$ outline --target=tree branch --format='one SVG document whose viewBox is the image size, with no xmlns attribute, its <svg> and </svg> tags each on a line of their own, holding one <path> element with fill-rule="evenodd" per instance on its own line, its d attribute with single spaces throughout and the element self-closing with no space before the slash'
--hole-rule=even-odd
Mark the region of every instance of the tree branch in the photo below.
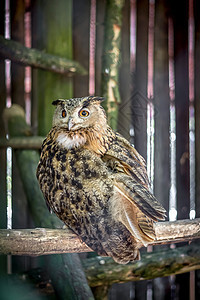
<svg viewBox="0 0 200 300">
<path fill-rule="evenodd" d="M 58 229 L 36 228 L 38 229 L 4 230 L 5 229 L 0 230 L 0 254 L 23 255 L 37 256 L 42 255 L 64 253 L 75 253 L 93 251 L 86 245 L 69 229 Z M 189 241 L 200 238 L 200 219 L 193 220 L 181 220 L 173 222 L 161 222 L 155 224 L 156 240 L 151 245 L 174 243 L 178 242 Z"/>
<path fill-rule="evenodd" d="M 39 68 L 57 73 L 62 74 L 67 74 L 71 76 L 76 73 L 83 75 L 87 75 L 87 72 L 78 62 L 74 61 L 54 55 L 49 54 L 32 48 L 28 48 L 19 43 L 12 40 L 5 39 L 4 37 L 0 35 L 0 55 L 5 58 L 7 58 L 11 60 L 26 66 L 27 65 L 37 68 Z"/>
<path fill-rule="evenodd" d="M 149 253 L 142 254 L 141 260 L 136 262 L 125 265 L 121 265 L 116 263 L 110 258 L 97 257 L 83 260 L 83 266 L 90 286 L 93 287 L 106 285 L 110 285 L 114 283 L 119 283 L 132 281 L 147 280 L 155 278 L 160 277 L 168 276 L 188 272 L 193 270 L 200 269 L 200 256 L 199 245 L 195 243 L 191 243 L 193 244 L 173 249 L 169 249 L 160 251 L 156 251 Z"/>
<path fill-rule="evenodd" d="M 14 149 L 40 149 L 43 141 L 44 141 L 45 137 L 39 136 L 31 136 L 29 137 L 19 137 L 11 138 L 8 140 L 4 138 L 0 138 L 0 148 L 4 148 L 11 147 Z"/>
</svg>

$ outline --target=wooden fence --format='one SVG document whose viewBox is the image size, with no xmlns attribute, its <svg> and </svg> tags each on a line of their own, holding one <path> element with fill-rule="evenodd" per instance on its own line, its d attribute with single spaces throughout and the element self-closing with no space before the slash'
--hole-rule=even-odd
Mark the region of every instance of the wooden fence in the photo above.
<svg viewBox="0 0 200 300">
<path fill-rule="evenodd" d="M 134 144 L 136 148 L 147 160 L 148 172 L 155 195 L 167 210 L 170 220 L 200 217 L 200 38 L 200 2 L 196 0 L 170 1 L 164 0 L 90 0 L 62 0 L 58 1 L 30 0 L 0 0 L 0 112 L 1 117 L 5 107 L 15 103 L 21 105 L 26 110 L 26 119 L 36 136 L 45 136 L 51 127 L 53 109 L 51 105 L 52 99 L 78 97 L 94 94 L 108 97 L 107 108 L 111 124 L 121 133 Z M 15 159 L 14 151 L 5 146 L 5 140 L 1 140 L 0 157 L 1 168 L 0 173 L 0 228 L 34 228 L 34 223 L 31 216 Z M 200 299 L 200 271 L 192 271 L 188 273 L 145 281 L 113 285 L 109 290 L 109 299 L 175 299 Z M 18 273 L 40 267 L 40 258 L 0 256 L 1 273 Z M 106 56 L 109 52 L 112 40 L 112 53 L 115 57 L 112 62 L 112 67 L 116 72 L 113 81 L 113 96 L 108 92 L 109 70 L 109 63 Z M 40 50 L 38 53 L 27 53 L 27 61 L 21 61 L 25 50 L 22 45 Z M 5 139 L 4 122 L 0 117 L 0 138 Z M 60 67 L 54 67 L 55 56 L 60 56 L 63 60 Z M 45 53 L 52 56 L 46 58 L 53 61 L 48 68 L 45 62 Z M 22 44 L 6 45 L 5 38 Z M 149 251 L 161 249 L 169 246 L 152 246 Z M 44 57 L 35 59 L 39 65 L 34 65 L 33 58 L 43 53 Z M 110 34 L 109 27 L 110 22 L 115 30 Z M 117 40 L 113 34 L 118 34 Z M 54 293 L 51 289 L 50 296 Z"/>
</svg>

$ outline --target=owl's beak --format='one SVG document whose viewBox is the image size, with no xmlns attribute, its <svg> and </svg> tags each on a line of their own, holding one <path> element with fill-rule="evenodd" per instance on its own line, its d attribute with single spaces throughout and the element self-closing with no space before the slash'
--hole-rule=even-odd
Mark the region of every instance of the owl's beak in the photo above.
<svg viewBox="0 0 200 300">
<path fill-rule="evenodd" d="M 72 130 L 70 129 L 73 127 L 74 123 L 72 117 L 69 117 L 67 124 L 68 130 Z"/>
</svg>

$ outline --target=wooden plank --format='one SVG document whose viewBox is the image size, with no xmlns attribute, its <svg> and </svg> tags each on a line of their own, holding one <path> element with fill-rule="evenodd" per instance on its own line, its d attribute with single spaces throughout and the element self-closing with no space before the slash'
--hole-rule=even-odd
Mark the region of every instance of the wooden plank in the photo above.
<svg viewBox="0 0 200 300">
<path fill-rule="evenodd" d="M 177 199 L 178 219 L 183 219 L 189 217 L 189 212 L 190 208 L 189 197 L 189 86 L 188 63 L 188 1 L 184 0 L 179 3 L 180 5 L 174 3 L 174 41 L 175 49 L 174 47 L 175 71 L 175 96 L 176 118 L 176 157 L 177 195 Z"/>
<path fill-rule="evenodd" d="M 85 69 L 89 71 L 89 43 L 90 9 L 90 0 L 73 0 L 73 20 L 72 18 L 73 25 L 73 58 L 82 65 Z M 89 75 L 82 76 L 76 75 L 73 82 L 74 86 L 73 93 L 74 97 L 81 97 L 89 95 Z"/>
<path fill-rule="evenodd" d="M 195 123 L 195 146 L 196 144 L 195 151 L 196 172 L 195 176 L 196 182 L 195 186 L 196 188 L 196 217 L 200 216 L 200 138 L 199 140 L 200 134 L 200 84 L 199 86 L 200 78 L 200 58 L 199 60 L 200 54 L 200 2 L 196 0 L 194 3 L 195 3 L 194 9 L 195 15 L 195 71 Z"/>
<path fill-rule="evenodd" d="M 149 0 L 141 0 L 137 2 L 137 22 L 136 45 L 136 70 L 135 75 L 133 79 L 133 91 L 131 97 L 132 106 L 133 122 L 135 134 L 134 143 L 136 148 L 142 156 L 146 159 L 147 157 L 147 89 L 148 67 L 148 36 L 149 14 Z"/>
<path fill-rule="evenodd" d="M 155 151 L 154 174 L 154 193 L 157 198 L 169 213 L 169 201 L 170 179 L 170 157 L 169 148 L 170 142 L 169 138 L 170 122 L 170 110 L 169 87 L 169 68 L 168 45 L 168 12 L 167 1 L 159 0 L 155 2 L 155 18 L 154 63 L 154 79 L 155 127 Z M 168 276 L 164 278 L 158 278 L 153 281 L 153 288 L 154 300 L 165 300 L 167 289 L 170 285 Z M 158 249 L 154 246 L 154 250 Z"/>
<path fill-rule="evenodd" d="M 16 164 L 15 160 L 12 159 L 13 164 L 12 165 L 12 210 L 13 214 L 12 223 L 13 228 L 24 228 L 28 227 L 28 211 L 26 197 L 23 189 L 22 184 Z M 10 0 L 11 34 L 11 39 L 20 43 L 24 45 L 24 22 L 25 4 L 24 0 Z M 17 63 L 11 61 L 11 97 L 12 103 L 18 104 L 25 108 L 25 97 L 24 86 L 25 72 L 25 68 Z M 28 267 L 30 262 L 30 258 L 22 257 L 12 257 L 12 271 L 15 272 L 26 271 L 26 266 Z"/>
<path fill-rule="evenodd" d="M 188 0 L 172 2 L 174 29 L 174 50 L 175 72 L 175 97 L 176 119 L 176 167 L 177 189 L 177 215 L 178 219 L 188 218 L 190 210 L 189 177 L 189 86 L 188 63 Z M 182 275 L 176 276 L 176 283 L 178 296 L 180 299 L 189 298 L 189 274 L 184 274 Z"/>
<path fill-rule="evenodd" d="M 133 299 L 129 297 L 131 296 L 129 295 L 134 294 L 134 282 L 128 282 L 124 283 L 116 284 L 111 285 L 111 287 L 109 291 L 108 298 L 110 300 L 114 300 L 129 299 Z M 107 298 L 104 299 L 107 300 Z"/>
<path fill-rule="evenodd" d="M 0 171 L 1 169 L 0 176 L 0 188 L 1 192 L 0 211 L 0 228 L 6 228 L 6 150 L 4 149 L 0 149 L 0 164 L 1 166 Z M 0 100 L 1 98 L 0 105 L 0 136 L 1 138 L 5 138 L 5 131 L 2 116 L 3 111 L 6 106 L 6 96 L 5 75 L 5 63 L 4 59 L 0 58 L 0 76 L 1 80 L 0 89 Z M 4 19 L 5 21 L 4 14 L 4 4 L 1 0 L 0 3 L 0 33 L 4 35 Z"/>
<path fill-rule="evenodd" d="M 155 160 L 154 169 L 155 173 L 154 178 L 154 184 L 155 188 L 154 192 L 156 197 L 160 201 L 167 211 L 169 211 L 169 200 L 170 178 L 170 158 L 169 149 L 170 141 L 169 137 L 170 123 L 170 110 L 169 87 L 169 69 L 168 46 L 168 21 L 166 1 L 158 0 L 155 4 L 155 50 L 154 57 L 155 61 L 154 66 L 155 78 L 154 83 L 154 87 L 155 95 L 154 93 L 155 109 Z"/>
<path fill-rule="evenodd" d="M 200 1 L 198 0 L 194 0 L 194 7 L 195 29 L 195 70 L 194 68 L 195 76 L 195 103 L 194 101 L 195 109 L 195 201 L 196 217 L 200 217 L 200 138 L 199 140 L 200 134 L 200 84 L 199 86 L 200 78 L 200 58 L 199 60 L 200 54 Z M 199 270 L 195 272 L 196 281 L 195 283 L 196 287 L 195 291 L 196 295 L 196 299 L 200 299 L 200 272 Z"/>
<path fill-rule="evenodd" d="M 101 86 L 102 68 L 102 62 L 103 46 L 103 42 L 105 25 L 104 21 L 105 15 L 105 8 L 106 0 L 98 0 L 96 3 L 97 7 L 96 5 L 96 54 L 95 77 L 95 94 L 101 96 Z"/>
<path fill-rule="evenodd" d="M 27 224 L 27 209 L 26 198 L 22 188 L 22 185 L 15 162 L 13 160 L 13 174 L 12 178 L 13 184 L 13 228 L 26 228 Z M 11 20 L 11 38 L 16 41 L 20 42 L 24 45 L 24 21 L 25 5 L 24 0 L 11 0 L 10 4 Z M 25 68 L 16 63 L 11 62 L 11 96 L 12 102 L 21 105 L 24 109 L 25 107 L 24 88 Z"/>
<path fill-rule="evenodd" d="M 21 43 L 24 44 L 24 21 L 25 5 L 24 0 L 11 0 L 10 2 L 11 20 L 11 39 L 12 39 Z M 20 105 L 24 108 L 25 108 L 24 94 L 24 84 L 25 70 L 24 66 L 22 66 L 16 63 L 12 62 L 11 65 L 11 93 L 12 103 L 16 103 Z"/>
<path fill-rule="evenodd" d="M 14 228 L 21 228 L 26 227 L 26 218 L 24 219 L 27 213 L 24 203 L 25 203 L 25 196 L 21 190 L 21 183 L 19 177 L 16 173 L 15 162 L 13 165 L 13 224 Z M 24 0 L 16 1 L 18 0 L 10 0 L 11 24 L 11 37 L 13 40 L 21 42 L 23 45 L 24 41 L 24 19 L 25 7 Z M 25 108 L 24 93 L 24 79 L 25 73 L 24 68 L 16 63 L 12 62 L 11 65 L 11 96 L 12 102 L 20 105 Z"/>
<path fill-rule="evenodd" d="M 125 0 L 124 6 L 122 10 L 122 16 L 121 39 L 121 61 L 119 69 L 119 90 L 121 98 L 121 103 L 119 105 L 117 131 L 130 141 L 130 137 L 131 115 L 131 110 L 130 87 L 130 0 Z M 113 284 L 109 292 L 109 299 L 114 300 L 129 299 L 129 295 L 134 294 L 135 285 L 136 284 L 133 282 L 118 284 Z"/>
<path fill-rule="evenodd" d="M 131 104 L 132 120 L 134 128 L 134 145 L 138 151 L 146 160 L 147 158 L 147 93 L 148 71 L 148 39 L 149 17 L 149 0 L 141 0 L 137 1 L 136 14 L 136 26 L 137 30 L 136 35 L 136 67 L 135 74 L 133 74 L 132 90 L 131 97 Z M 141 300 L 146 299 L 147 287 L 147 282 L 141 282 L 135 284 L 135 292 L 136 300 Z"/>
<path fill-rule="evenodd" d="M 7 206 L 6 185 L 6 149 L 0 149 L 0 203 L 0 228 L 7 228 Z M 5 137 L 5 133 L 4 126 L 2 118 L 2 112 L 6 105 L 6 97 L 5 76 L 5 63 L 4 59 L 0 58 L 0 76 L 1 80 L 0 89 L 0 137 L 6 138 Z M 5 10 L 5 1 L 0 1 L 0 34 L 4 35 Z M 5 274 L 7 270 L 7 265 L 6 267 L 7 259 L 5 256 L 0 255 L 0 269 L 3 274 Z"/>
<path fill-rule="evenodd" d="M 121 63 L 119 73 L 119 89 L 121 97 L 121 102 L 119 105 L 118 128 L 118 132 L 130 141 L 130 127 L 132 122 L 131 117 L 131 110 L 130 87 L 130 1 L 126 0 L 122 12 L 122 31 L 121 36 L 122 34 L 121 41 Z"/>
</svg>

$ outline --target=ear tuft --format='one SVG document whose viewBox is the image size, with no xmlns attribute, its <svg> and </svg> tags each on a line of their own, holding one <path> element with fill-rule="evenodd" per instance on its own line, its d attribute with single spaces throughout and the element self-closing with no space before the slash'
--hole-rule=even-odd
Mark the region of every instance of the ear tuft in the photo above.
<svg viewBox="0 0 200 300">
<path fill-rule="evenodd" d="M 103 100 L 104 102 L 105 98 L 96 96 L 89 96 L 85 98 L 84 99 L 83 106 L 86 107 L 91 104 L 93 103 L 97 103 L 100 104 Z"/>
<path fill-rule="evenodd" d="M 56 106 L 62 103 L 64 101 L 61 99 L 56 99 L 58 100 L 54 100 L 52 103 L 52 105 Z"/>
<path fill-rule="evenodd" d="M 102 102 L 106 99 L 104 97 L 94 96 L 89 96 L 88 99 L 90 102 Z"/>
</svg>

